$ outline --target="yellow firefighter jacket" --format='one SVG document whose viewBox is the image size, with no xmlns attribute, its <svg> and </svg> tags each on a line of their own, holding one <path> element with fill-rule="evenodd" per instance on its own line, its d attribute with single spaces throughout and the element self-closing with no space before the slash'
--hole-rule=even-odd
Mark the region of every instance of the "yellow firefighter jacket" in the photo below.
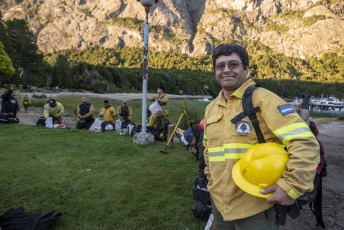
<svg viewBox="0 0 344 230">
<path fill-rule="evenodd" d="M 48 102 L 44 107 L 44 115 L 45 119 L 48 119 L 50 115 L 52 115 L 56 117 L 57 118 L 62 118 L 62 114 L 63 115 L 65 111 L 63 105 L 61 103 L 57 102 L 56 101 L 56 106 L 54 107 L 50 106 Z"/>
<path fill-rule="evenodd" d="M 209 181 L 208 188 L 216 206 L 222 215 L 225 221 L 229 221 L 248 217 L 254 215 L 270 208 L 273 204 L 268 203 L 265 198 L 259 198 L 246 193 L 238 187 L 236 185 L 232 178 L 232 168 L 237 161 L 242 158 L 247 150 L 258 142 L 255 131 L 248 117 L 247 116 L 236 124 L 231 124 L 231 119 L 243 111 L 242 104 L 242 97 L 246 88 L 255 84 L 252 80 L 248 80 L 228 98 L 227 104 L 221 90 L 218 96 L 212 103 L 207 106 L 205 114 L 205 131 L 203 143 L 206 148 L 204 152 L 204 156 L 206 164 L 205 172 Z M 313 182 L 316 170 L 319 160 L 319 144 L 311 131 L 305 122 L 292 109 L 290 114 L 283 115 L 279 107 L 287 104 L 286 102 L 273 93 L 263 88 L 258 88 L 253 95 L 253 107 L 259 106 L 260 110 L 257 114 L 260 127 L 266 142 L 274 142 L 286 146 L 290 157 L 287 167 L 287 171 L 283 173 L 283 177 L 276 182 L 291 198 L 295 199 L 307 191 L 311 191 L 313 187 Z M 248 122 L 251 129 L 246 130 L 245 136 L 239 135 L 236 130 L 236 125 L 243 121 Z"/>
<path fill-rule="evenodd" d="M 159 116 L 168 116 L 168 97 L 164 94 L 163 93 L 160 97 L 159 95 L 154 96 L 159 98 L 158 101 L 160 105 L 162 107 L 162 111 L 163 112 L 159 111 L 154 115 Z M 155 101 L 154 97 L 152 97 L 148 99 L 150 100 L 148 101 Z"/>
<path fill-rule="evenodd" d="M 22 98 L 22 103 L 23 105 L 27 105 L 31 104 L 31 100 L 27 97 L 23 97 L 25 98 Z"/>
<path fill-rule="evenodd" d="M 99 117 L 103 117 L 102 122 L 109 121 L 110 121 L 114 124 L 116 123 L 117 115 L 116 111 L 115 110 L 112 106 L 110 106 L 106 108 L 105 107 L 101 108 L 101 111 L 99 113 Z M 109 112 L 112 111 L 113 111 L 113 113 Z M 103 114 L 103 116 L 100 115 Z"/>
</svg>

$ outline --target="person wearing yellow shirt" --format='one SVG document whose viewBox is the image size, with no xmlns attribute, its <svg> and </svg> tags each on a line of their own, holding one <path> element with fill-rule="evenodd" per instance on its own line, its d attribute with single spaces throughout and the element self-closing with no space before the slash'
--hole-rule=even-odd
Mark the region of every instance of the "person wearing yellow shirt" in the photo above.
<svg viewBox="0 0 344 230">
<path fill-rule="evenodd" d="M 132 107 L 128 106 L 128 102 L 125 99 L 122 103 L 122 105 L 117 108 L 117 113 L 119 117 L 123 124 L 129 124 L 131 122 L 133 113 L 131 108 Z"/>
<path fill-rule="evenodd" d="M 164 127 L 165 123 L 168 123 L 167 119 L 166 119 L 168 115 L 168 98 L 165 94 L 165 89 L 163 86 L 159 86 L 158 90 L 157 91 L 158 95 L 149 98 L 149 102 L 150 101 L 156 102 L 155 101 L 159 102 L 160 105 L 162 109 L 162 111 L 159 111 L 154 114 L 152 114 L 149 118 L 148 128 L 152 128 L 155 123 L 157 127 Z"/>
<path fill-rule="evenodd" d="M 306 192 L 312 191 L 314 184 L 314 179 L 319 161 L 319 143 L 303 119 L 282 99 L 272 92 L 263 88 L 257 88 L 252 97 L 252 103 L 255 108 L 256 120 L 242 115 L 244 110 L 242 102 L 246 89 L 256 85 L 254 81 L 246 78 L 249 72 L 249 56 L 244 47 L 231 43 L 218 45 L 213 52 L 213 69 L 215 77 L 222 89 L 216 98 L 206 107 L 204 122 L 204 134 L 203 143 L 205 147 L 204 156 L 206 166 L 204 171 L 209 181 L 207 187 L 211 196 L 213 217 L 216 230 L 278 230 L 279 226 L 276 216 L 276 205 L 288 206 L 293 205 L 294 200 Z M 276 183 L 268 187 L 262 186 L 259 192 L 263 194 L 274 193 L 269 198 L 263 198 L 249 194 L 237 186 L 234 180 L 232 171 L 234 166 L 245 154 L 251 147 L 259 143 L 258 136 L 263 136 L 267 143 L 274 143 L 285 146 L 289 155 L 289 161 L 287 165 L 287 169 Z M 256 123 L 259 123 L 260 132 L 256 132 Z M 237 116 L 241 119 L 236 120 Z"/>
<path fill-rule="evenodd" d="M 102 127 L 102 131 L 105 131 L 105 127 L 110 124 L 114 127 L 115 122 L 116 124 L 117 114 L 114 108 L 110 105 L 108 100 L 104 100 L 104 107 L 102 108 L 101 109 L 99 113 L 99 117 L 102 118 L 102 122 L 101 127 Z"/>
<path fill-rule="evenodd" d="M 31 105 L 31 101 L 29 97 L 27 96 L 29 95 L 25 95 L 24 99 L 23 97 L 22 99 L 22 103 L 24 107 L 25 111 L 26 114 L 29 106 L 30 103 Z"/>
<path fill-rule="evenodd" d="M 63 105 L 55 100 L 56 99 L 50 99 L 46 105 L 44 107 L 44 118 L 47 119 L 50 117 L 53 117 L 53 123 L 56 123 L 61 124 L 62 122 L 62 117 L 65 112 Z"/>
</svg>

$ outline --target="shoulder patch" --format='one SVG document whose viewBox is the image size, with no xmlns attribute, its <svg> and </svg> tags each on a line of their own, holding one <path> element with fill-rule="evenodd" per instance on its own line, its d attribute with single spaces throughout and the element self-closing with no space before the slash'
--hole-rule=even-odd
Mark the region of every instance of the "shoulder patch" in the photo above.
<svg viewBox="0 0 344 230">
<path fill-rule="evenodd" d="M 283 105 L 278 107 L 279 110 L 282 114 L 284 116 L 288 114 L 296 112 L 291 108 L 291 106 L 289 105 Z"/>
</svg>

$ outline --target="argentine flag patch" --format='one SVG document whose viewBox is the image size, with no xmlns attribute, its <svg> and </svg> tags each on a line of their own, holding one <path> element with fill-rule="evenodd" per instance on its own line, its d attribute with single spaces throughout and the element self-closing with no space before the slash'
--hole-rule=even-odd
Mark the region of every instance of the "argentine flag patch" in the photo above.
<svg viewBox="0 0 344 230">
<path fill-rule="evenodd" d="M 280 112 L 281 112 L 283 116 L 287 115 L 287 114 L 295 112 L 291 107 L 292 106 L 286 105 L 281 105 L 283 106 L 279 106 L 278 108 Z"/>
</svg>

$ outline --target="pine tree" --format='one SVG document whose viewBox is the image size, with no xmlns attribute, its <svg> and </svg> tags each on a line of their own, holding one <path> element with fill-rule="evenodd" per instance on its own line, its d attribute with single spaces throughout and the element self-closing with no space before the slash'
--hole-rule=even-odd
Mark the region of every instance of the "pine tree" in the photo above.
<svg viewBox="0 0 344 230">
<path fill-rule="evenodd" d="M 5 49 L 12 61 L 14 69 L 23 68 L 25 73 L 24 75 L 28 83 L 35 84 L 37 79 L 37 74 L 44 78 L 43 73 L 40 73 L 41 69 L 39 67 L 40 63 L 43 59 L 43 54 L 39 52 L 38 48 L 35 42 L 33 35 L 30 30 L 28 24 L 25 20 L 20 19 L 6 20 L 5 23 L 7 38 L 6 42 L 4 43 Z M 35 79 L 33 80 L 30 79 L 30 75 L 36 75 Z M 19 78 L 17 74 L 15 76 L 15 81 L 18 82 Z"/>
</svg>

